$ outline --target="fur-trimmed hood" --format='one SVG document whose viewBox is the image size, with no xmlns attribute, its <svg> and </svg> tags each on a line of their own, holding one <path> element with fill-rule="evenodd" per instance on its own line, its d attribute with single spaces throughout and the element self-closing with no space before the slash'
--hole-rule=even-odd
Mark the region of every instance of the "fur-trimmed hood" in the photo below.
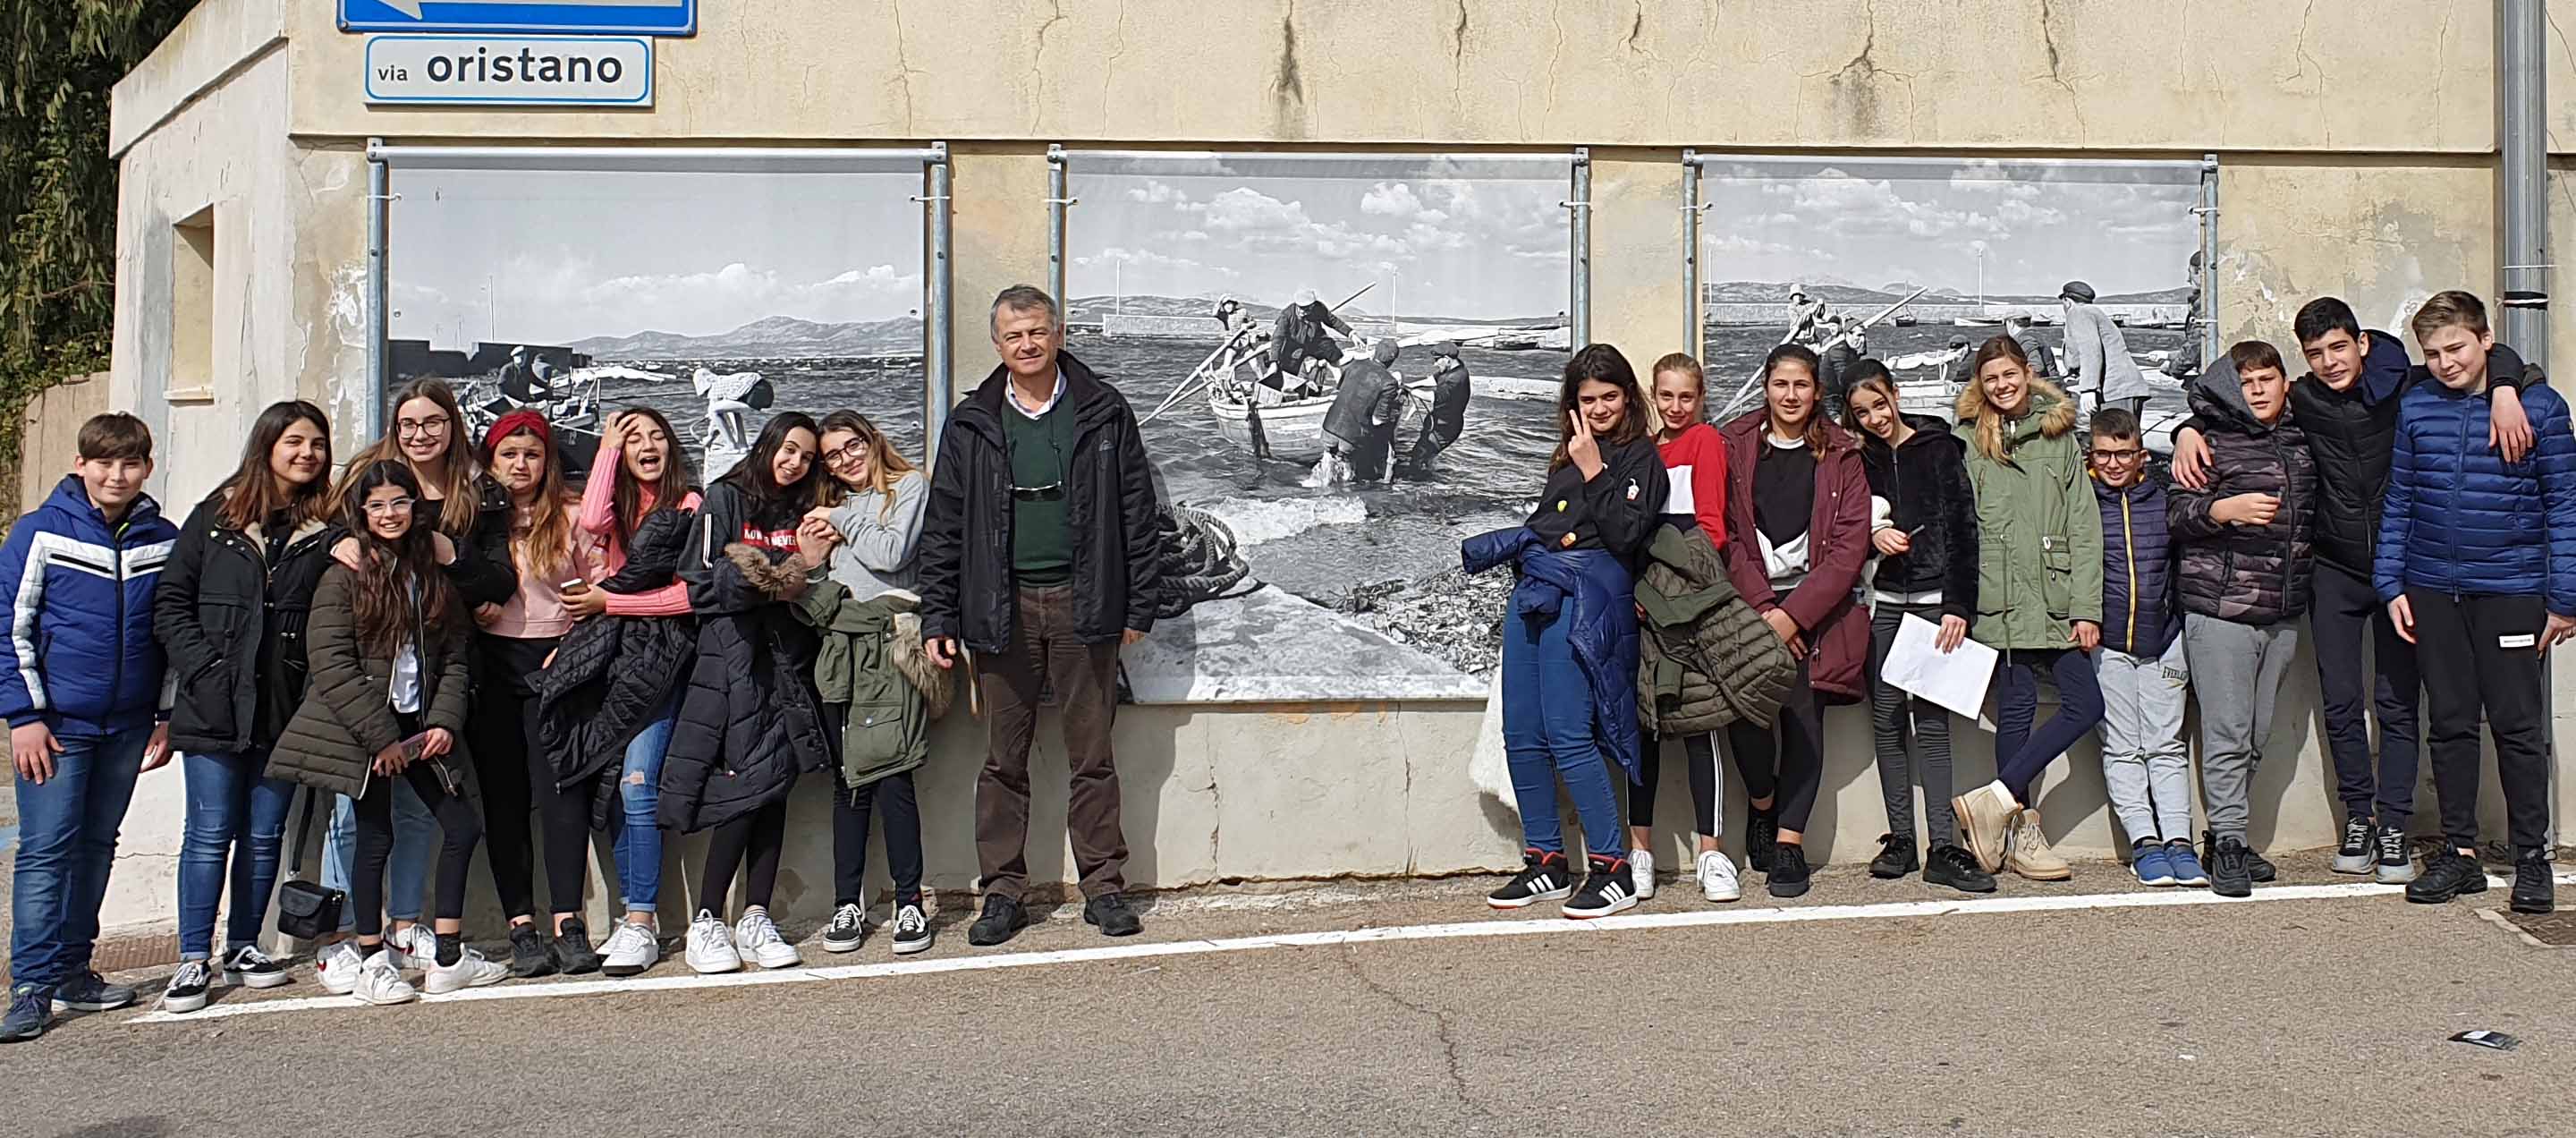
<svg viewBox="0 0 2576 1138">
<path fill-rule="evenodd" d="M 2078 416 L 2077 406 L 2064 390 L 2052 382 L 2034 376 L 2029 382 L 2029 400 L 2035 412 L 2018 421 L 2024 425 L 2035 424 L 2038 433 L 2051 437 L 2064 435 L 2075 427 Z M 1959 393 L 1955 405 L 1958 427 L 1965 431 L 1993 411 L 1984 398 L 1981 384 L 1972 379 Z"/>
</svg>

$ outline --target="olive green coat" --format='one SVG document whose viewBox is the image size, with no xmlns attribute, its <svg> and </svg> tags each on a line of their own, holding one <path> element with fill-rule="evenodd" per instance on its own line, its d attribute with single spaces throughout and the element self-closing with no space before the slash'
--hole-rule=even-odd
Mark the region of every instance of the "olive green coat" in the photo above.
<svg viewBox="0 0 2576 1138">
<path fill-rule="evenodd" d="M 842 785 L 852 789 L 919 767 L 927 759 L 929 723 L 947 710 L 950 675 L 929 662 L 922 650 L 917 600 L 901 590 L 859 603 L 840 582 L 827 580 L 812 587 L 797 604 L 798 615 L 821 635 L 816 664 L 816 686 L 823 704 L 847 711 L 838 743 Z"/>
<path fill-rule="evenodd" d="M 267 775 L 339 794 L 361 797 L 372 778 L 373 757 L 404 737 L 389 701 L 392 660 L 364 652 L 355 633 L 350 570 L 334 564 L 324 573 L 314 593 L 307 626 L 309 678 L 304 699 L 270 754 Z M 455 742 L 446 756 L 424 759 L 450 793 L 465 794 L 471 765 L 464 746 L 464 725 L 471 697 L 466 621 L 459 615 L 442 635 L 419 637 L 424 728 L 444 728 Z"/>
<path fill-rule="evenodd" d="M 1967 471 L 1976 496 L 1979 532 L 1978 612 L 1973 623 L 1973 639 L 2000 650 L 2035 650 L 2071 647 L 2073 621 L 2099 623 L 2102 617 L 2103 542 L 2099 512 L 2088 478 L 2083 439 L 2075 433 L 2076 407 L 2058 388 L 2034 379 L 2025 415 L 2002 423 L 2002 459 L 1990 458 L 1977 442 L 1981 421 L 1997 413 L 1985 402 L 1979 385 L 1972 382 L 1959 394 L 1957 434 L 1967 443 Z"/>
</svg>

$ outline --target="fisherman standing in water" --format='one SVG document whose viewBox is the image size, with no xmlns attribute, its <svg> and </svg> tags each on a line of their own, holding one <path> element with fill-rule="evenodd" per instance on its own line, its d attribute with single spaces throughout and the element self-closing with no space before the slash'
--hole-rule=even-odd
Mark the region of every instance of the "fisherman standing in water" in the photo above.
<svg viewBox="0 0 2576 1138">
<path fill-rule="evenodd" d="M 1392 480 L 1393 438 L 1407 396 L 1400 380 L 1390 369 L 1400 352 L 1394 339 L 1380 339 L 1373 348 L 1370 359 L 1345 364 L 1338 392 L 1323 424 L 1326 452 L 1309 483 L 1320 486 L 1347 482 Z"/>
<path fill-rule="evenodd" d="M 1811 300 L 1801 284 L 1791 284 L 1788 301 L 1790 308 L 1789 331 L 1783 342 L 1804 342 L 1818 333 L 1820 324 L 1826 317 L 1825 304 L 1819 299 Z"/>
<path fill-rule="evenodd" d="M 1272 346 L 1284 390 L 1300 386 L 1309 359 L 1338 364 L 1344 358 L 1341 346 L 1332 336 L 1337 331 L 1344 339 L 1354 339 L 1355 335 L 1349 325 L 1322 303 L 1313 288 L 1303 288 L 1296 293 L 1291 304 L 1281 310 L 1274 325 Z"/>
<path fill-rule="evenodd" d="M 1433 460 L 1463 434 L 1464 419 L 1471 392 L 1470 374 L 1460 358 L 1459 345 L 1452 340 L 1435 345 L 1432 369 L 1433 390 L 1418 438 L 1404 460 L 1403 469 L 1415 477 L 1428 477 Z"/>
</svg>

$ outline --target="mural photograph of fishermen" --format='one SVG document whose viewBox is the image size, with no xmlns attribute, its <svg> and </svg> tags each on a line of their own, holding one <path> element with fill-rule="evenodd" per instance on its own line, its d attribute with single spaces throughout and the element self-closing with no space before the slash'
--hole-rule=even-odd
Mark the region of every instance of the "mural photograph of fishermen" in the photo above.
<svg viewBox="0 0 2576 1138">
<path fill-rule="evenodd" d="M 405 168 L 391 210 L 389 369 L 397 386 L 421 375 L 443 377 L 456 387 L 472 439 L 501 415 L 527 407 L 546 414 L 567 465 L 583 469 L 595 453 L 604 421 L 623 406 L 651 406 L 674 424 L 704 480 L 737 463 L 774 410 L 854 407 L 884 428 L 906 456 L 922 454 L 922 251 L 918 170 L 860 172 L 460 169 Z"/>
<path fill-rule="evenodd" d="M 1839 421 L 1853 363 L 1870 356 L 1892 370 L 1905 412 L 1949 418 L 1976 346 L 1999 333 L 2015 337 L 2040 375 L 2076 396 L 2085 416 L 2107 404 L 2140 414 L 2153 450 L 2168 450 L 2172 428 L 2187 416 L 2182 386 L 2198 369 L 2199 163 L 2075 163 L 1949 159 L 1724 157 L 1702 160 L 1700 297 L 1710 405 L 1721 418 L 1757 404 L 1754 376 L 1765 353 L 1782 342 L 1801 342 L 1819 353 L 1824 409 Z"/>
<path fill-rule="evenodd" d="M 1437 157 L 1074 153 L 1067 154 L 1067 350 L 1118 385 L 1139 415 L 1166 502 L 1212 519 L 1251 570 L 1239 597 L 1197 607 L 1182 649 L 1166 660 L 1163 635 L 1140 647 L 1147 669 L 1167 664 L 1196 694 L 1320 698 L 1482 693 L 1492 662 L 1490 604 L 1478 612 L 1457 571 L 1457 540 L 1524 512 L 1560 433 L 1554 403 L 1568 353 L 1570 155 L 1459 159 Z M 1240 654 L 1217 646 L 1245 627 Z"/>
</svg>

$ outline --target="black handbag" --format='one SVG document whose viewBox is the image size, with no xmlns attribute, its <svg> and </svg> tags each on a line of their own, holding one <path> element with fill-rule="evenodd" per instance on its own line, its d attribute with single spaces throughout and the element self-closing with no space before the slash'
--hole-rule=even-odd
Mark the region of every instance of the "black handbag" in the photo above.
<svg viewBox="0 0 2576 1138">
<path fill-rule="evenodd" d="M 312 834 L 315 805 L 321 791 L 308 786 L 304 788 L 305 800 L 286 880 L 280 886 L 277 899 L 279 933 L 303 941 L 312 942 L 338 931 L 347 894 L 301 878 L 304 865 L 304 852 Z"/>
</svg>

